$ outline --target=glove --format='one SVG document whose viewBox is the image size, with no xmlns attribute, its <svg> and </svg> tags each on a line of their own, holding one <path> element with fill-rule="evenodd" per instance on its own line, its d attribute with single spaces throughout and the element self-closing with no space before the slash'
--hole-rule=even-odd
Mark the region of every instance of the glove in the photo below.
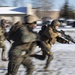
<svg viewBox="0 0 75 75">
<path fill-rule="evenodd" d="M 64 40 L 63 44 L 64 43 L 70 44 L 69 43 L 71 42 L 69 41 Z"/>
</svg>

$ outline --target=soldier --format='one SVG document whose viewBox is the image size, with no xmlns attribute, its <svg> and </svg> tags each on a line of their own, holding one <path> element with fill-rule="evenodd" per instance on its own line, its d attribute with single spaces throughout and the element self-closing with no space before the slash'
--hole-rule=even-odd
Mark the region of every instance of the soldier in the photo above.
<svg viewBox="0 0 75 75">
<path fill-rule="evenodd" d="M 34 57 L 38 59 L 43 60 L 47 57 L 45 56 L 48 56 L 45 67 L 44 68 L 46 71 L 48 69 L 49 65 L 53 58 L 53 53 L 52 55 L 51 48 L 52 46 L 56 41 L 62 43 L 69 43 L 69 41 L 67 41 L 62 38 L 61 39 L 61 34 L 57 32 L 56 31 L 60 25 L 60 21 L 59 23 L 58 20 L 53 20 L 51 24 L 52 25 L 46 26 L 44 25 L 40 31 L 39 30 L 40 37 L 44 44 L 47 49 L 48 47 L 48 50 L 44 50 L 43 46 L 42 48 L 41 46 L 42 50 L 41 48 L 42 54 L 43 55 L 32 54 L 31 57 Z"/>
<path fill-rule="evenodd" d="M 4 44 L 5 38 L 5 28 L 6 20 L 4 19 L 1 20 L 0 31 L 0 48 L 2 48 L 2 55 L 1 59 L 4 61 L 6 61 L 7 60 L 5 56 L 6 50 L 6 45 Z"/>
<path fill-rule="evenodd" d="M 32 74 L 34 70 L 34 66 L 29 56 L 30 49 L 31 43 L 37 40 L 37 36 L 32 30 L 36 27 L 36 23 L 37 19 L 35 16 L 31 15 L 27 15 L 26 17 L 25 15 L 25 25 L 21 24 L 20 25 L 16 24 L 17 25 L 13 26 L 14 27 L 10 29 L 9 35 L 9 39 L 14 41 L 11 48 L 10 48 L 8 56 L 9 55 L 8 71 L 9 72 L 5 75 L 17 75 L 17 72 L 21 64 L 25 67 L 26 67 L 27 71 L 26 75 L 32 75 Z"/>
</svg>

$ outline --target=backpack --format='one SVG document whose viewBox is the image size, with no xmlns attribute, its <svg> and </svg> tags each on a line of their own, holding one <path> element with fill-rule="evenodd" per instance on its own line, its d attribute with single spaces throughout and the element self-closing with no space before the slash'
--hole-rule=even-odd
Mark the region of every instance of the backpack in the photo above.
<svg viewBox="0 0 75 75">
<path fill-rule="evenodd" d="M 40 36 L 43 36 L 41 37 L 47 36 L 45 34 L 45 30 L 49 29 L 47 28 L 49 27 L 45 25 L 44 24 L 39 32 Z"/>
<path fill-rule="evenodd" d="M 51 35 L 49 31 L 50 29 L 50 27 L 45 25 L 43 26 L 42 26 L 41 30 L 39 32 L 41 39 L 42 40 L 46 40 L 51 39 L 50 35 Z"/>
<path fill-rule="evenodd" d="M 19 37 L 18 28 L 19 30 L 20 26 L 15 25 L 13 26 L 12 26 L 9 32 L 9 39 L 15 41 L 17 41 Z"/>
</svg>

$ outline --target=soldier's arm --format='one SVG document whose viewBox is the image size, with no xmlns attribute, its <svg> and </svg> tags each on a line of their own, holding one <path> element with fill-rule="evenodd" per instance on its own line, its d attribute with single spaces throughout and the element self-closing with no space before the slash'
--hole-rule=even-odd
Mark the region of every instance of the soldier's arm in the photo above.
<svg viewBox="0 0 75 75">
<path fill-rule="evenodd" d="M 53 31 L 52 28 L 48 28 L 45 32 L 45 35 L 49 38 L 53 38 L 59 36 L 60 33 L 56 32 Z"/>
<path fill-rule="evenodd" d="M 35 41 L 36 42 L 32 42 L 30 47 L 29 50 L 28 54 L 30 55 L 34 53 L 34 49 L 35 50 L 37 46 L 37 42 Z"/>
</svg>

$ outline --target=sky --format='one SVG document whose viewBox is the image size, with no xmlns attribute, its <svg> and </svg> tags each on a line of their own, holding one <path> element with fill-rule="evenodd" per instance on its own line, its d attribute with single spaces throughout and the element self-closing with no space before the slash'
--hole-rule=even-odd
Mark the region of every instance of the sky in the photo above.
<svg viewBox="0 0 75 75">
<path fill-rule="evenodd" d="M 53 0 L 53 9 L 60 9 L 64 3 L 66 1 L 64 0 Z M 68 0 L 70 5 L 71 6 L 75 8 L 75 0 Z M 14 0 L 5 0 L 8 2 L 4 5 L 8 6 L 12 6 L 12 1 Z M 24 3 L 23 3 L 25 7 L 27 4 L 27 3 L 31 3 L 31 0 L 24 0 Z M 23 0 L 21 0 L 21 1 L 22 1 Z"/>
<path fill-rule="evenodd" d="M 52 8 L 56 9 L 60 9 L 63 5 L 65 2 L 65 0 L 54 0 L 53 4 L 54 2 L 54 7 Z M 75 7 L 75 0 L 67 0 L 69 1 L 69 5 L 73 7 L 74 9 Z"/>
</svg>

